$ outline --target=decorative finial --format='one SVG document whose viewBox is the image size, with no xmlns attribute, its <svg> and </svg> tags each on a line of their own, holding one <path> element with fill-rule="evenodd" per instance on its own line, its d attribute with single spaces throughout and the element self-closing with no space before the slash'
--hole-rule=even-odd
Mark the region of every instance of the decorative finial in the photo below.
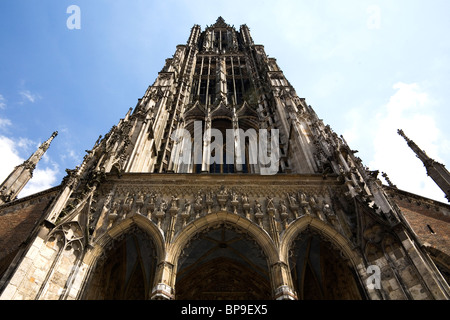
<svg viewBox="0 0 450 320">
<path fill-rule="evenodd" d="M 382 172 L 382 175 L 390 187 L 397 188 L 397 186 L 392 183 L 388 176 L 385 172 Z"/>
<path fill-rule="evenodd" d="M 400 136 L 402 136 L 408 143 L 410 140 L 404 133 L 402 129 L 398 129 L 397 132 Z"/>
</svg>

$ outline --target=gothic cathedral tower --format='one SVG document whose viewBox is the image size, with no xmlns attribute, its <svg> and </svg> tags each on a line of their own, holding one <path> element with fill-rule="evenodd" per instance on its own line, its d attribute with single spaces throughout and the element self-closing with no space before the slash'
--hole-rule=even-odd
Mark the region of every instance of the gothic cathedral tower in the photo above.
<svg viewBox="0 0 450 320">
<path fill-rule="evenodd" d="M 17 216 L 30 224 L 0 243 L 0 248 L 6 250 L 0 256 L 0 298 L 5 299 L 372 299 L 449 299 L 450 293 L 446 278 L 449 262 L 447 251 L 431 244 L 441 259 L 434 259 L 405 215 L 401 200 L 412 196 L 380 183 L 376 171 L 369 171 L 344 140 L 323 123 L 303 98 L 299 98 L 275 60 L 266 55 L 263 46 L 254 43 L 248 27 L 243 24 L 238 30 L 220 18 L 203 32 L 198 24 L 193 27 L 186 45 L 178 45 L 175 52 L 135 106 L 103 137 L 99 138 L 78 167 L 69 171 L 59 186 L 23 199 L 12 200 L 0 206 L 0 233 L 9 216 Z M 432 203 L 429 209 L 448 216 L 450 209 L 449 205 Z"/>
</svg>

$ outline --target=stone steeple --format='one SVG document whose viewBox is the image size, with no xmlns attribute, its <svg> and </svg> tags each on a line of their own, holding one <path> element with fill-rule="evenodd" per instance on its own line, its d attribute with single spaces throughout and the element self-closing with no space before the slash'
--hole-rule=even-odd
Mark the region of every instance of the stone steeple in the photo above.
<svg viewBox="0 0 450 320">
<path fill-rule="evenodd" d="M 413 232 L 395 198 L 388 193 L 398 194 L 401 190 L 383 187 L 376 170 L 371 172 L 345 141 L 320 119 L 306 99 L 299 97 L 275 59 L 267 55 L 263 45 L 255 43 L 246 24 L 236 28 L 220 17 L 203 31 L 199 25 L 194 25 L 186 44 L 180 44 L 134 107 L 88 150 L 81 164 L 67 174 L 58 188 L 0 207 L 0 295 L 0 299 L 64 300 L 69 299 L 103 300 L 150 299 L 210 300 L 269 299 L 449 299 L 450 288 Z M 32 211 L 40 218 L 27 241 L 16 241 L 14 247 L 3 241 L 2 232 L 14 216 L 5 213 L 26 214 Z M 5 263 L 1 253 L 19 247 L 24 249 Z M 443 215 L 450 216 L 450 205 L 439 203 Z M 412 204 L 408 202 L 405 212 L 410 214 Z"/>
<path fill-rule="evenodd" d="M 417 157 L 422 161 L 427 171 L 427 175 L 431 177 L 435 182 L 442 190 L 445 194 L 447 199 L 450 201 L 450 174 L 443 164 L 440 163 L 429 157 L 423 150 L 419 148 L 415 142 L 411 140 L 404 134 L 403 130 L 399 129 L 398 134 L 404 138 L 407 142 L 408 146 L 415 152 Z"/>
<path fill-rule="evenodd" d="M 49 147 L 53 139 L 57 136 L 58 132 L 55 131 L 48 140 L 41 144 L 41 146 L 25 161 L 20 165 L 15 167 L 13 171 L 10 174 L 0 186 L 0 204 L 6 203 L 11 201 L 15 199 L 20 192 L 25 186 L 32 177 L 34 169 L 46 151 Z"/>
</svg>

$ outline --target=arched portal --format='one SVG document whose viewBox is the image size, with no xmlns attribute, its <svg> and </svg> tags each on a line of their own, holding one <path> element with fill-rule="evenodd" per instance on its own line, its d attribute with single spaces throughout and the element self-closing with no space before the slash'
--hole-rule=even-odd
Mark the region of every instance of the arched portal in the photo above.
<svg viewBox="0 0 450 320">
<path fill-rule="evenodd" d="M 107 244 L 102 255 L 98 260 L 95 268 L 84 291 L 83 299 L 90 300 L 141 300 L 148 299 L 154 280 L 156 269 L 157 256 L 155 247 L 152 238 L 145 232 L 136 226 L 114 239 Z"/>
<path fill-rule="evenodd" d="M 289 261 L 294 288 L 297 293 L 298 299 L 303 300 L 361 300 L 362 296 L 354 270 L 349 266 L 345 258 L 334 248 L 330 242 L 311 230 L 306 230 L 298 235 L 291 248 L 290 261 Z"/>
<path fill-rule="evenodd" d="M 250 300 L 258 300 L 271 299 L 271 286 L 267 260 L 259 245 L 238 228 L 226 223 L 221 223 L 209 228 L 205 229 L 194 236 L 184 249 L 178 261 L 177 277 L 175 286 L 176 298 L 182 300 L 189 299 L 214 300 L 218 299 L 239 300 L 243 299 Z"/>
</svg>

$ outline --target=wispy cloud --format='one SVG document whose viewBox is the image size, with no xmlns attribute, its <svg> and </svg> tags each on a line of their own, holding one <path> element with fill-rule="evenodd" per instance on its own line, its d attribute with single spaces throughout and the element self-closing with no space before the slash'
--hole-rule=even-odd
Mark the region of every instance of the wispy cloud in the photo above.
<svg viewBox="0 0 450 320">
<path fill-rule="evenodd" d="M 65 152 L 60 155 L 60 157 L 61 161 L 65 162 L 66 161 L 71 161 L 75 160 L 75 161 L 79 160 L 79 158 L 74 150 L 69 148 L 66 143 L 66 148 L 67 148 Z"/>
<path fill-rule="evenodd" d="M 4 97 L 2 97 L 4 96 L 0 94 L 0 109 L 5 109 L 6 107 L 6 101 Z"/>
<path fill-rule="evenodd" d="M 6 119 L 0 118 L 0 129 L 3 130 L 10 126 L 12 125 L 10 124 L 12 124 L 10 120 L 5 118 Z"/>
<path fill-rule="evenodd" d="M 34 172 L 32 178 L 20 194 L 20 197 L 24 197 L 50 188 L 55 186 L 59 172 L 58 166 L 54 163 L 52 163 L 52 166 L 43 168 L 36 168 Z"/>
<path fill-rule="evenodd" d="M 434 111 L 435 103 L 429 93 L 425 91 L 419 83 L 407 83 L 399 82 L 392 86 L 395 91 L 387 100 L 385 104 L 378 106 L 371 106 L 377 111 L 372 114 L 366 114 L 367 106 L 350 110 L 347 114 L 347 118 L 351 124 L 344 132 L 345 139 L 352 146 L 359 145 L 358 149 L 362 152 L 362 160 L 372 170 L 377 170 L 387 173 L 390 179 L 398 188 L 436 200 L 446 202 L 444 194 L 432 179 L 428 176 L 422 163 L 408 146 L 404 139 L 398 135 L 397 130 L 402 128 L 410 139 L 414 140 L 420 148 L 426 151 L 429 156 L 437 161 L 442 162 L 440 155 L 448 149 L 450 141 L 444 137 L 437 123 L 437 112 Z M 379 178 L 383 179 L 380 174 Z"/>
<path fill-rule="evenodd" d="M 421 161 L 415 157 L 414 153 L 397 133 L 397 129 L 401 129 L 435 160 L 439 161 L 439 151 L 443 149 L 448 142 L 443 138 L 440 130 L 437 125 L 433 111 L 433 99 L 416 83 L 407 84 L 401 82 L 394 85 L 395 92 L 390 98 L 387 104 L 381 109 L 376 118 L 374 142 L 374 153 L 373 160 L 369 163 L 369 167 L 387 172 L 392 182 L 401 189 L 441 201 L 445 201 L 443 193 L 431 178 L 427 176 L 426 171 Z"/>
<path fill-rule="evenodd" d="M 41 99 L 41 96 L 38 94 L 30 92 L 32 91 L 26 90 L 23 90 L 19 91 L 19 93 L 21 96 L 23 100 L 22 102 L 28 101 L 29 102 L 34 103 L 36 100 Z"/>
<path fill-rule="evenodd" d="M 0 136 L 0 152 L 2 156 L 0 158 L 0 183 L 4 181 L 14 168 L 16 166 L 20 164 L 25 160 L 19 156 L 19 151 L 17 150 L 15 142 L 11 139 L 4 136 Z"/>
</svg>

